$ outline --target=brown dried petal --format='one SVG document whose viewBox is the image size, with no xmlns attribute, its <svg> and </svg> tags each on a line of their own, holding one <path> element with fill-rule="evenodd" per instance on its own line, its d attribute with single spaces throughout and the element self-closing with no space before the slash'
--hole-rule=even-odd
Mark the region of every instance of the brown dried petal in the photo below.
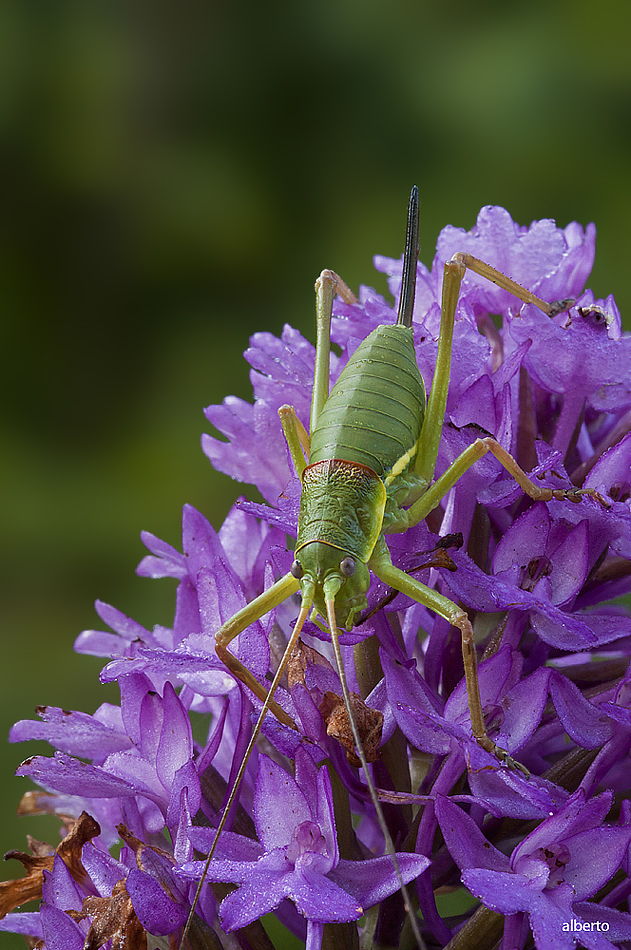
<svg viewBox="0 0 631 950">
<path fill-rule="evenodd" d="M 326 667 L 332 670 L 333 668 L 329 660 L 316 650 L 305 643 L 299 638 L 288 662 L 287 669 L 287 678 L 289 690 L 299 684 L 305 685 L 305 675 L 307 667 L 311 663 L 317 665 Z"/>
<path fill-rule="evenodd" d="M 352 766 L 359 768 L 361 763 L 355 751 L 355 746 L 349 716 L 342 697 L 330 691 L 327 691 L 319 708 L 324 720 L 328 734 L 339 741 L 346 751 L 347 759 Z M 372 762 L 377 760 L 383 725 L 383 713 L 368 706 L 357 693 L 351 693 L 350 698 L 353 715 L 367 761 Z"/>
<path fill-rule="evenodd" d="M 85 897 L 81 913 L 69 912 L 76 921 L 90 916 L 92 920 L 84 946 L 84 950 L 97 950 L 110 940 L 112 941 L 112 950 L 147 950 L 147 934 L 137 917 L 130 898 L 127 892 L 125 880 L 120 880 L 115 884 L 110 897 Z"/>
<path fill-rule="evenodd" d="M 43 870 L 52 871 L 55 853 L 61 857 L 75 880 L 81 884 L 88 879 L 81 862 L 81 851 L 85 843 L 100 833 L 100 828 L 97 822 L 84 811 L 56 849 L 46 844 L 29 837 L 29 845 L 33 854 L 10 850 L 5 856 L 5 860 L 14 858 L 22 862 L 26 870 L 25 876 L 16 880 L 0 883 L 0 919 L 25 902 L 42 898 Z"/>
</svg>

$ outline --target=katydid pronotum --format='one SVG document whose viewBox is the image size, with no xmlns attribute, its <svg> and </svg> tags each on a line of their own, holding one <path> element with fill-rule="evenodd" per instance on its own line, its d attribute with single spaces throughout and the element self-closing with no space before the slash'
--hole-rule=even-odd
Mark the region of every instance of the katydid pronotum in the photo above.
<svg viewBox="0 0 631 950">
<path fill-rule="evenodd" d="M 460 630 L 472 733 L 479 745 L 506 766 L 528 772 L 493 741 L 487 733 L 480 696 L 473 628 L 465 609 L 393 565 L 384 535 L 408 530 L 426 518 L 474 463 L 490 451 L 528 496 L 536 500 L 564 499 L 579 502 L 585 491 L 576 488 L 552 489 L 535 484 L 493 437 L 478 438 L 455 459 L 438 479 L 433 481 L 447 402 L 455 314 L 463 276 L 467 268 L 552 317 L 569 302 L 547 303 L 490 266 L 468 254 L 458 253 L 445 264 L 439 341 L 434 378 L 428 400 L 415 357 L 412 326 L 418 247 L 418 192 L 415 186 L 410 196 L 401 293 L 396 324 L 379 326 L 358 346 L 329 394 L 330 331 L 333 300 L 336 293 L 349 302 L 356 298 L 334 272 L 324 270 L 316 283 L 317 343 L 309 435 L 291 407 L 280 408 L 281 423 L 302 490 L 295 555 L 292 570 L 225 623 L 216 635 L 216 653 L 232 674 L 258 697 L 263 706 L 216 832 L 210 862 L 267 713 L 271 711 L 284 726 L 299 728 L 273 697 L 311 610 L 328 626 L 355 748 L 384 834 L 387 850 L 396 865 L 396 858 L 356 724 L 340 652 L 338 628 L 352 629 L 366 607 L 371 572 L 386 584 L 432 610 Z M 227 648 L 239 633 L 300 590 L 301 608 L 284 655 L 267 690 Z M 399 879 L 413 932 L 422 946 L 416 922 L 400 874 Z"/>
</svg>

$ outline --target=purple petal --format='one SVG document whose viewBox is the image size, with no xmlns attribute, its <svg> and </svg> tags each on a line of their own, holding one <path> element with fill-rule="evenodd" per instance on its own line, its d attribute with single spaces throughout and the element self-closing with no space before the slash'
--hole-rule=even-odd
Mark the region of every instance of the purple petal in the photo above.
<svg viewBox="0 0 631 950">
<path fill-rule="evenodd" d="M 295 902 L 299 912 L 309 919 L 331 922 L 345 922 L 357 919 L 362 916 L 364 909 L 355 899 L 330 879 L 314 872 L 309 868 L 302 867 L 299 872 L 289 876 L 286 881 L 286 894 Z"/>
<path fill-rule="evenodd" d="M 284 769 L 266 756 L 261 756 L 256 786 L 254 815 L 256 828 L 259 840 L 267 851 L 286 846 L 291 840 L 295 827 L 312 818 L 307 799 L 294 780 Z"/>
<path fill-rule="evenodd" d="M 541 720 L 547 699 L 548 687 L 551 673 L 549 669 L 542 668 L 512 687 L 500 701 L 500 706 L 505 714 L 496 740 L 499 746 L 514 752 L 522 748 L 531 737 Z"/>
<path fill-rule="evenodd" d="M 463 870 L 461 878 L 466 887 L 490 909 L 498 913 L 511 914 L 521 911 L 528 911 L 533 905 L 540 893 L 529 886 L 521 876 L 506 872 L 476 868 Z"/>
<path fill-rule="evenodd" d="M 258 842 L 235 833 L 225 831 L 220 835 L 220 840 L 216 853 L 221 860 L 227 862 L 256 862 L 265 853 L 262 845 Z M 213 845 L 217 830 L 210 828 L 205 828 L 193 826 L 188 831 L 189 840 L 197 850 L 203 853 L 208 853 Z M 203 861 L 192 861 L 178 869 L 179 873 L 191 880 L 199 879 L 204 865 Z"/>
<path fill-rule="evenodd" d="M 238 889 L 227 896 L 221 903 L 219 912 L 223 927 L 228 932 L 241 928 L 275 909 L 288 894 L 282 877 L 260 874 L 254 883 L 242 884 Z"/>
<path fill-rule="evenodd" d="M 461 870 L 469 868 L 484 868 L 494 871 L 508 872 L 510 867 L 508 858 L 490 844 L 471 817 L 447 798 L 440 795 L 436 798 L 435 812 L 448 849 L 454 860 Z"/>
<path fill-rule="evenodd" d="M 377 858 L 358 861 L 341 860 L 336 868 L 329 873 L 328 877 L 356 899 L 361 906 L 366 909 L 380 902 L 399 890 L 400 885 L 390 855 Z M 404 884 L 414 880 L 430 866 L 431 860 L 425 856 L 406 853 L 397 853 L 397 859 Z"/>
<path fill-rule="evenodd" d="M 102 768 L 80 762 L 58 751 L 53 758 L 36 756 L 26 760 L 16 771 L 16 775 L 24 775 L 46 788 L 70 794 L 80 791 L 83 796 L 90 798 L 134 797 L 137 791 L 133 783 L 109 773 Z"/>
<path fill-rule="evenodd" d="M 588 830 L 575 835 L 566 841 L 571 857 L 563 872 L 563 880 L 573 887 L 576 900 L 583 900 L 593 896 L 612 876 L 620 865 L 631 840 L 631 829 L 615 827 L 601 827 Z"/>
<path fill-rule="evenodd" d="M 120 862 L 116 860 L 107 852 L 102 851 L 89 841 L 82 849 L 81 861 L 92 882 L 100 896 L 106 896 L 110 895 L 115 884 L 127 875 L 129 869 Z"/>
<path fill-rule="evenodd" d="M 74 643 L 74 651 L 80 654 L 90 655 L 100 657 L 107 657 L 118 656 L 126 649 L 125 644 L 119 636 L 101 631 L 91 630 L 84 630 L 76 639 Z"/>
<path fill-rule="evenodd" d="M 611 807 L 613 792 L 607 791 L 585 803 L 585 794 L 581 788 L 569 797 L 566 803 L 553 815 L 545 820 L 516 847 L 511 858 L 512 867 L 524 856 L 531 854 L 539 849 L 545 849 L 556 842 L 561 842 L 576 833 L 599 825 Z"/>
<path fill-rule="evenodd" d="M 598 748 L 611 738 L 612 732 L 611 724 L 604 710 L 592 704 L 568 678 L 557 671 L 552 671 L 550 683 L 550 694 L 558 715 L 568 735 L 578 744 L 587 749 Z"/>
<path fill-rule="evenodd" d="M 221 625 L 247 604 L 240 583 L 235 577 L 234 573 L 222 558 L 216 558 L 212 568 L 204 568 L 200 570 L 197 580 L 202 633 L 207 637 L 214 637 Z M 257 620 L 239 635 L 230 648 L 255 675 L 264 677 L 269 667 L 269 644 L 261 623 Z"/>
<path fill-rule="evenodd" d="M 494 814 L 517 818 L 543 818 L 550 815 L 564 803 L 567 794 L 553 783 L 533 775 L 528 779 L 519 771 L 498 766 L 495 757 L 481 749 L 477 743 L 470 742 L 467 755 L 469 762 L 469 782 L 474 799 L 482 804 Z"/>
<path fill-rule="evenodd" d="M 52 873 L 45 872 L 43 878 L 42 896 L 44 902 L 58 907 L 64 910 L 81 910 L 85 894 L 83 889 L 72 876 L 67 866 L 59 854 L 55 854 Z"/>
<path fill-rule="evenodd" d="M 94 759 L 104 759 L 109 753 L 131 747 L 131 740 L 127 735 L 87 714 L 75 711 L 67 711 L 57 707 L 39 707 L 38 713 L 44 722 L 22 720 L 13 726 L 9 736 L 11 743 L 35 739 L 46 740 L 61 751 Z"/>
<path fill-rule="evenodd" d="M 181 813 L 181 795 L 185 791 L 187 796 L 188 806 L 193 813 L 197 812 L 201 804 L 202 797 L 200 781 L 195 764 L 191 759 L 182 765 L 175 773 L 170 787 L 169 804 L 167 814 L 167 826 L 176 835 Z"/>
<path fill-rule="evenodd" d="M 282 403 L 274 406 L 261 400 L 253 406 L 235 397 L 227 397 L 221 406 L 210 406 L 205 411 L 206 418 L 231 441 L 225 442 L 207 435 L 202 435 L 202 448 L 216 469 L 242 482 L 254 484 L 269 503 L 274 504 L 291 477 L 286 446 L 283 437 L 277 410 Z"/>
<path fill-rule="evenodd" d="M 328 859 L 329 868 L 337 865 L 339 858 L 338 844 L 335 825 L 333 793 L 330 776 L 326 768 L 318 768 L 310 755 L 303 747 L 299 745 L 295 755 L 295 776 L 297 785 L 306 798 L 311 816 L 318 825 L 327 843 Z"/>
<path fill-rule="evenodd" d="M 569 909 L 560 908 L 545 894 L 538 894 L 532 904 L 529 921 L 534 935 L 536 950 L 572 950 L 576 945 L 576 941 L 569 929 L 572 925 L 573 915 Z M 612 948 L 601 947 L 600 950 L 612 950 Z"/>
<path fill-rule="evenodd" d="M 199 651 L 194 652 L 193 644 L 199 641 L 199 634 L 194 634 L 173 651 L 138 648 L 135 656 L 116 659 L 106 665 L 100 676 L 102 682 L 112 682 L 132 673 L 145 673 L 153 679 L 171 677 L 176 677 L 181 682 L 188 685 L 197 693 L 203 696 L 216 696 L 225 694 L 234 688 L 235 682 L 232 676 L 214 655 Z"/>
<path fill-rule="evenodd" d="M 164 689 L 163 702 L 163 719 L 159 742 L 157 749 L 156 764 L 157 775 L 165 788 L 169 788 L 173 782 L 175 774 L 181 767 L 190 761 L 193 753 L 191 726 L 187 710 L 183 706 L 173 688 L 171 684 L 167 682 Z"/>
<path fill-rule="evenodd" d="M 619 495 L 625 496 L 628 492 L 630 487 L 631 457 L 631 433 L 628 433 L 620 442 L 605 452 L 594 466 L 585 481 L 584 486 L 604 490 L 615 497 Z"/>
<path fill-rule="evenodd" d="M 33 937 L 37 940 L 43 939 L 42 920 L 39 910 L 39 912 L 11 913 L 0 920 L 0 932 L 7 932 L 19 934 L 26 936 Z"/>
<path fill-rule="evenodd" d="M 497 575 L 501 574 L 515 583 L 518 583 L 521 572 L 533 558 L 538 558 L 545 554 L 549 536 L 551 523 L 549 511 L 544 502 L 537 502 L 513 522 L 508 531 L 505 532 L 498 542 L 493 559 L 493 573 Z"/>
<path fill-rule="evenodd" d="M 569 602 L 577 593 L 583 585 L 589 568 L 588 553 L 588 521 L 581 522 L 572 529 L 561 543 L 551 552 L 552 570 L 550 576 L 550 600 L 557 606 L 561 606 Z"/>
<path fill-rule="evenodd" d="M 631 914 L 616 910 L 601 903 L 587 902 L 578 902 L 573 905 L 573 909 L 579 918 L 592 924 L 594 928 L 607 933 L 607 939 L 616 941 L 631 940 Z"/>
<path fill-rule="evenodd" d="M 85 939 L 85 934 L 78 924 L 63 911 L 55 907 L 44 904 L 41 908 L 42 929 L 46 950 L 83 950 Z"/>
<path fill-rule="evenodd" d="M 184 555 L 170 545 L 148 532 L 144 531 L 141 534 L 141 539 L 147 548 L 152 552 L 152 556 L 147 556 L 142 559 L 136 570 L 137 575 L 152 578 L 175 577 L 180 579 L 187 576 L 188 569 Z"/>
<path fill-rule="evenodd" d="M 251 599 L 263 589 L 265 564 L 269 561 L 271 547 L 276 545 L 285 549 L 286 541 L 284 532 L 269 527 L 266 523 L 247 514 L 238 503 L 231 509 L 219 531 L 219 539 L 228 561 L 244 584 L 247 600 Z"/>
<path fill-rule="evenodd" d="M 150 641 L 151 637 L 150 632 L 140 624 L 117 609 L 101 601 L 97 600 L 95 604 L 96 611 L 103 621 L 122 638 L 131 642 L 135 640 L 146 641 Z"/>
<path fill-rule="evenodd" d="M 482 707 L 495 704 L 517 683 L 521 670 L 523 659 L 519 653 L 511 649 L 509 645 L 505 645 L 492 656 L 483 661 L 479 667 L 479 682 Z M 450 722 L 470 724 L 470 710 L 465 678 L 464 676 L 445 704 L 445 716 Z"/>
<path fill-rule="evenodd" d="M 182 526 L 182 547 L 188 566 L 188 573 L 194 581 L 201 569 L 211 567 L 216 559 L 224 556 L 217 532 L 207 519 L 191 505 L 185 505 L 183 509 Z"/>
<path fill-rule="evenodd" d="M 137 868 L 132 868 L 127 877 L 126 886 L 135 911 L 141 923 L 150 934 L 164 935 L 172 933 L 184 924 L 188 915 L 188 905 L 184 903 L 178 904 L 171 899 L 157 881 L 149 874 Z"/>
</svg>

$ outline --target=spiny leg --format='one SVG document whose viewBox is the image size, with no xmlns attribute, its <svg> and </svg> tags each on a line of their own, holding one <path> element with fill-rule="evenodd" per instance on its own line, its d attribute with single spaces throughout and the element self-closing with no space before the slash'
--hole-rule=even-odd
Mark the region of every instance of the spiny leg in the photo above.
<svg viewBox="0 0 631 950">
<path fill-rule="evenodd" d="M 481 439 L 477 439 L 460 454 L 426 492 L 409 509 L 399 509 L 388 528 L 389 533 L 402 532 L 422 521 L 440 502 L 467 470 L 490 451 L 514 479 L 525 494 L 536 501 L 564 500 L 579 503 L 582 497 L 589 496 L 608 508 L 610 504 L 600 493 L 592 489 L 582 489 L 574 487 L 567 489 L 554 489 L 537 484 L 524 472 L 510 453 L 506 450 L 491 436 Z"/>
<path fill-rule="evenodd" d="M 402 532 L 424 520 L 467 470 L 488 452 L 492 453 L 512 476 L 526 494 L 535 500 L 567 500 L 578 503 L 583 495 L 589 495 L 606 507 L 609 503 L 597 492 L 590 489 L 553 489 L 538 485 L 521 469 L 513 457 L 492 436 L 475 441 L 460 454 L 437 481 L 408 509 L 399 509 L 393 517 L 388 527 L 388 532 Z M 475 645 L 471 624 L 467 614 L 450 601 L 416 581 L 392 565 L 388 554 L 376 558 L 374 554 L 370 566 L 374 573 L 392 587 L 405 593 L 434 610 L 461 630 L 463 659 L 471 717 L 473 735 L 482 747 L 510 766 L 526 770 L 493 742 L 486 733 L 480 698 Z M 429 595 L 437 599 L 430 603 Z"/>
<path fill-rule="evenodd" d="M 473 630 L 470 620 L 466 612 L 452 601 L 413 578 L 392 564 L 386 544 L 379 545 L 370 563 L 370 567 L 374 574 L 384 582 L 434 611 L 459 629 L 461 633 L 462 652 L 471 721 L 472 734 L 480 746 L 510 767 L 519 769 L 528 777 L 528 770 L 491 739 L 486 730 L 480 694 L 477 666 L 477 660 Z"/>
<path fill-rule="evenodd" d="M 316 297 L 316 351 L 310 422 L 310 433 L 315 430 L 320 415 L 329 395 L 330 373 L 330 336 L 333 302 L 337 293 L 346 303 L 357 303 L 357 298 L 343 280 L 331 270 L 324 269 L 315 283 Z M 284 405 L 279 408 L 278 412 L 283 430 L 297 474 L 301 477 L 310 455 L 310 438 L 292 406 Z"/>
<path fill-rule="evenodd" d="M 429 485 L 433 479 L 444 420 L 450 379 L 451 355 L 456 308 L 459 299 L 461 284 L 467 268 L 494 283 L 524 302 L 533 304 L 549 316 L 557 312 L 558 306 L 547 303 L 496 269 L 469 254 L 457 253 L 444 266 L 439 341 L 433 382 L 427 405 L 421 437 L 422 451 L 417 454 L 415 469 L 424 484 Z"/>
<path fill-rule="evenodd" d="M 328 398 L 330 379 L 330 335 L 333 301 L 337 293 L 346 303 L 357 303 L 357 298 L 342 279 L 331 270 L 324 269 L 315 283 L 316 297 L 316 352 L 314 382 L 312 397 L 310 428 L 311 434 L 316 430 L 319 416 Z"/>
<path fill-rule="evenodd" d="M 546 302 L 509 277 L 490 265 L 468 253 L 460 252 L 453 255 L 451 262 L 455 262 L 490 281 L 525 303 L 532 304 L 549 316 L 554 316 L 559 310 L 573 302 L 568 300 L 551 303 Z"/>
<path fill-rule="evenodd" d="M 274 690 L 266 690 L 243 663 L 227 649 L 228 644 L 240 633 L 290 596 L 298 591 L 299 583 L 290 572 L 239 611 L 222 626 L 216 635 L 215 647 L 217 655 L 234 676 L 251 690 L 274 714 L 281 723 L 296 729 L 295 723 L 279 705 L 273 700 Z M 286 662 L 284 655 L 282 660 Z"/>
<path fill-rule="evenodd" d="M 416 456 L 415 471 L 421 486 L 429 486 L 433 478 L 441 439 L 450 380 L 451 354 L 456 309 L 462 281 L 467 268 L 487 279 L 526 303 L 533 304 L 549 316 L 553 316 L 572 301 L 547 303 L 496 269 L 469 254 L 457 253 L 445 264 L 442 296 L 440 332 L 433 384 L 429 397 L 420 440 L 421 449 Z M 468 468 L 490 451 L 515 479 L 525 493 L 535 500 L 565 499 L 576 502 L 586 493 L 605 505 L 609 504 L 600 494 L 592 490 L 572 489 L 550 489 L 538 485 L 529 478 L 516 461 L 493 437 L 477 440 L 455 459 L 446 472 L 407 509 L 401 509 L 392 516 L 387 528 L 387 532 L 402 532 L 423 520 L 448 492 Z M 381 579 L 437 611 L 461 630 L 463 655 L 473 733 L 480 745 L 511 765 L 524 769 L 503 752 L 487 735 L 481 707 L 473 631 L 468 617 L 462 610 L 393 566 L 384 544 L 381 558 L 374 555 L 370 566 Z"/>
</svg>

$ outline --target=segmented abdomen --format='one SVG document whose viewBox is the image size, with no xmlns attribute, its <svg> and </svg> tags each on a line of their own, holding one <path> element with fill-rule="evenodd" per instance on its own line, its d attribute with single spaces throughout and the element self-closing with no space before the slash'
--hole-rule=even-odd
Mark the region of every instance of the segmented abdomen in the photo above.
<svg viewBox="0 0 631 950">
<path fill-rule="evenodd" d="M 342 459 L 368 466 L 381 477 L 415 444 L 419 436 L 425 408 L 425 388 L 416 362 L 411 329 L 400 325 L 382 325 L 372 332 L 359 346 L 340 375 L 320 415 L 316 429 L 311 434 L 310 464 L 329 459 Z"/>
</svg>

